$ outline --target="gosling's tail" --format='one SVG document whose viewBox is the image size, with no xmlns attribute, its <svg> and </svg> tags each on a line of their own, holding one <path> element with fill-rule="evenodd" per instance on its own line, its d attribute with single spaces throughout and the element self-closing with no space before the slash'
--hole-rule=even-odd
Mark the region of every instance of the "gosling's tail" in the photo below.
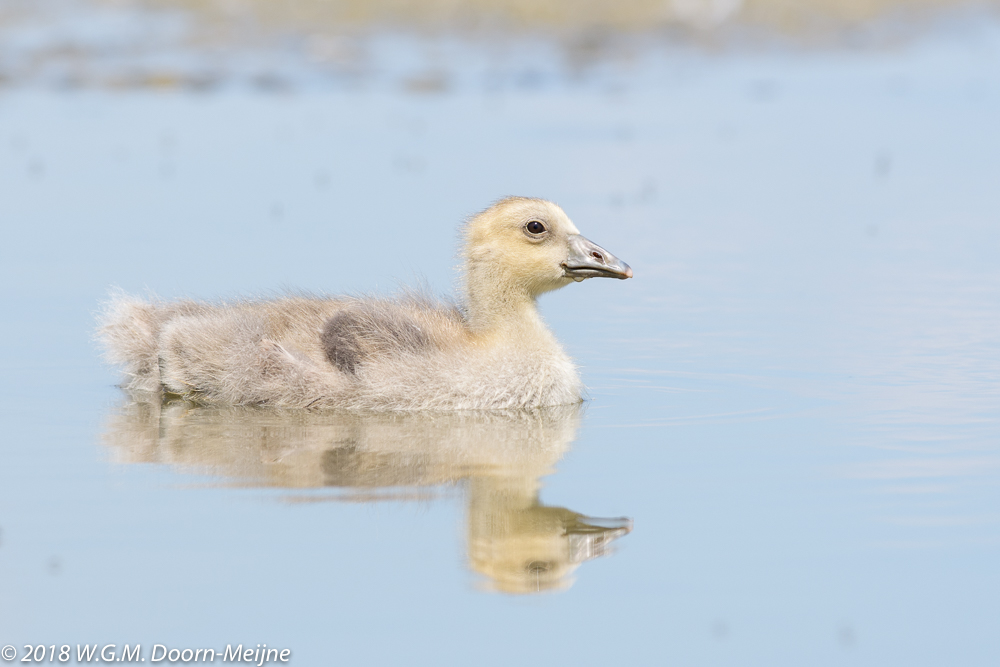
<svg viewBox="0 0 1000 667">
<path fill-rule="evenodd" d="M 162 302 L 153 297 L 145 299 L 127 294 L 115 288 L 98 316 L 98 326 L 96 337 L 104 349 L 104 358 L 109 362 L 122 367 L 125 375 L 124 387 L 130 390 L 144 392 L 155 392 L 160 390 L 159 353 L 160 333 L 167 322 L 180 315 L 194 314 L 200 310 L 198 303 L 184 301 Z"/>
</svg>

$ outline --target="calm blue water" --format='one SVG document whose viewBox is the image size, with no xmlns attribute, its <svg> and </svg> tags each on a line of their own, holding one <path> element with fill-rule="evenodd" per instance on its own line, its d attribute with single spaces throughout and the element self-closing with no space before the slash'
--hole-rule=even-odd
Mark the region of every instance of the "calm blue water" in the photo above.
<svg viewBox="0 0 1000 667">
<path fill-rule="evenodd" d="M 214 93 L 68 92 L 16 87 L 0 91 L 0 371 L 0 471 L 0 645 L 106 643 L 225 648 L 226 644 L 291 648 L 294 664 L 995 665 L 1000 658 L 1000 138 L 1000 38 L 994 30 L 930 37 L 889 52 L 719 55 L 660 54 L 625 75 L 627 85 L 586 84 L 412 95 L 382 86 L 267 95 L 232 89 Z M 521 457 L 518 436 L 502 425 L 471 438 L 449 426 L 352 424 L 359 449 L 351 476 L 321 454 L 344 424 L 176 412 L 138 418 L 91 340 L 95 312 L 110 286 L 167 297 L 219 298 L 296 288 L 327 292 L 383 292 L 423 279 L 438 293 L 452 290 L 458 223 L 506 193 L 542 196 L 560 202 L 583 233 L 633 265 L 634 281 L 588 281 L 543 298 L 545 317 L 582 367 L 592 401 L 547 431 L 548 458 Z M 538 595 L 503 594 L 473 562 L 475 522 L 537 483 L 542 506 L 634 521 L 633 531 Z"/>
</svg>

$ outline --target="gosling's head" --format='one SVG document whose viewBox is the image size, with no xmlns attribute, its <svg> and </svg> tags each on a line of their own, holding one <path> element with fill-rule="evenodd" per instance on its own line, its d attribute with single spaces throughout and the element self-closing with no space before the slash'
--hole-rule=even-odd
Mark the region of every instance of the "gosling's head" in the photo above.
<svg viewBox="0 0 1000 667">
<path fill-rule="evenodd" d="M 531 298 L 575 281 L 595 277 L 626 279 L 632 277 L 632 268 L 606 250 L 583 237 L 570 219 L 559 206 L 546 200 L 510 196 L 471 218 L 465 230 L 465 266 L 468 279 L 492 281 L 507 288 L 523 289 Z"/>
</svg>

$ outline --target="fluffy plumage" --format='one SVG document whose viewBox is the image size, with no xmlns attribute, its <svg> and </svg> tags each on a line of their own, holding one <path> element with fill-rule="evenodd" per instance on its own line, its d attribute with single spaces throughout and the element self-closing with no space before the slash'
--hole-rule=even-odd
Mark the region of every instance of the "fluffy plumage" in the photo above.
<svg viewBox="0 0 1000 667">
<path fill-rule="evenodd" d="M 205 403 L 384 410 L 461 409 L 502 409 L 559 405 L 579 402 L 581 387 L 575 367 L 539 316 L 535 301 L 540 294 L 589 277 L 631 278 L 631 269 L 605 250 L 583 238 L 561 208 L 545 200 L 511 197 L 497 203 L 466 222 L 463 261 L 465 299 L 460 308 L 414 296 L 386 299 L 285 297 L 280 299 L 212 304 L 189 301 L 160 302 L 115 293 L 102 314 L 98 336 L 105 346 L 107 360 L 125 367 L 127 389 L 150 392 L 163 391 Z"/>
</svg>

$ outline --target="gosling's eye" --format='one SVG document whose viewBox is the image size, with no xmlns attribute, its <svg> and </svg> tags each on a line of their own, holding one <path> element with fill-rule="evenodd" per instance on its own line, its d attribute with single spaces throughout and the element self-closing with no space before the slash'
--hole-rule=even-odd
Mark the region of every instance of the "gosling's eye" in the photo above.
<svg viewBox="0 0 1000 667">
<path fill-rule="evenodd" d="M 541 222 L 537 221 L 531 221 L 526 224 L 525 229 L 531 234 L 535 235 L 539 235 L 545 232 L 546 230 L 545 226 Z"/>
</svg>

